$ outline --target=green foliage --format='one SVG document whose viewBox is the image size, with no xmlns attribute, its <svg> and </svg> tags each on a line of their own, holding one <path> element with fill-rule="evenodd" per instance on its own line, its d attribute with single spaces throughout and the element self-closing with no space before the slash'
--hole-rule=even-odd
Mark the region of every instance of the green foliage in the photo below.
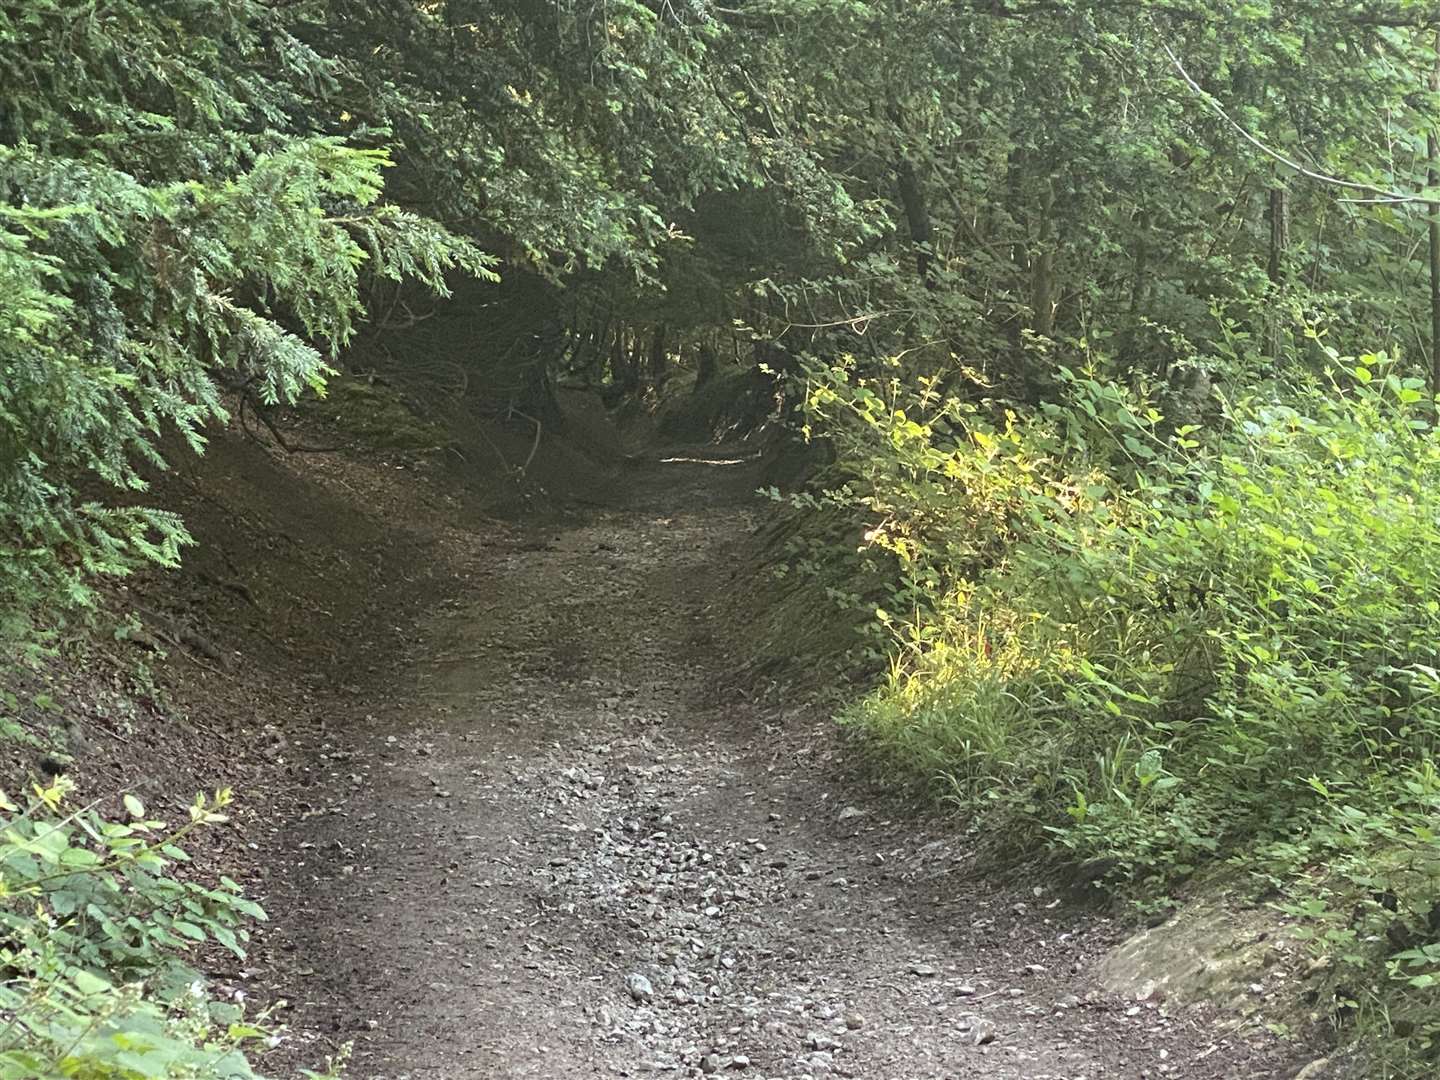
<svg viewBox="0 0 1440 1080">
<path fill-rule="evenodd" d="M 124 796 L 125 819 L 107 819 L 90 807 L 66 810 L 67 781 L 37 789 L 23 809 L 0 793 L 0 922 L 6 941 L 0 948 L 0 1005 L 8 1019 L 0 1035 L 0 1077 L 30 1080 L 69 1077 L 138 1080 L 163 1077 L 218 1078 L 254 1077 L 245 1053 L 274 1037 L 264 1026 L 244 1020 L 238 1007 L 210 999 L 204 983 L 180 958 L 184 952 L 211 941 L 243 958 L 247 923 L 266 916 L 228 877 L 211 887 L 175 869 L 190 860 L 180 845 L 192 831 L 225 821 L 229 792 L 195 800 L 186 823 L 175 829 L 153 819 L 134 795 Z"/>
<path fill-rule="evenodd" d="M 94 576 L 125 573 L 141 561 L 173 566 L 189 538 L 177 517 L 152 508 L 103 502 L 77 493 L 90 477 L 124 493 L 145 491 L 144 469 L 163 467 L 158 440 L 174 428 L 198 451 L 206 423 L 223 418 L 222 389 L 244 386 L 269 403 L 323 388 L 327 358 L 352 336 L 365 281 L 413 277 L 443 293 L 450 268 L 488 274 L 487 261 L 472 245 L 428 221 L 380 201 L 386 152 L 305 131 L 286 117 L 329 67 L 284 30 L 266 4 L 94 5 L 58 0 L 0 5 L 0 39 L 5 57 L 0 109 L 0 615 L 8 629 L 44 605 L 50 622 L 63 607 L 88 603 Z"/>
<path fill-rule="evenodd" d="M 231 387 L 275 403 L 322 384 L 328 362 L 356 331 L 375 282 L 411 277 L 444 294 L 449 270 L 488 274 L 476 241 L 562 287 L 569 335 L 545 336 L 545 349 L 633 394 L 693 345 L 782 337 L 788 347 L 830 351 L 863 330 L 876 358 L 904 350 L 918 358 L 967 356 L 971 373 L 1028 402 L 1049 394 L 1057 342 L 1101 340 L 1126 372 L 1156 375 L 1215 347 L 1211 309 L 1225 303 L 1258 341 L 1274 331 L 1273 311 L 1321 304 L 1394 353 L 1414 350 L 1424 318 L 1415 205 L 1342 202 L 1246 143 L 1214 107 L 1293 159 L 1384 188 L 1424 189 L 1429 19 L 1419 8 L 1359 5 L 1327 20 L 1306 0 L 1229 9 L 1209 4 L 979 6 L 942 0 L 769 0 L 726 7 L 661 0 L 374 4 L 349 1 L 91 5 L 78 0 L 13 0 L 0 10 L 0 612 L 85 603 L 94 575 L 122 573 L 139 561 L 175 562 L 188 539 L 179 520 L 138 504 L 163 431 L 175 427 L 196 447 Z M 508 346 L 480 363 L 512 367 L 533 396 L 535 356 Z M 1215 99 L 1193 92 L 1166 56 L 1173 44 Z M 1284 188 L 1286 229 L 1271 228 L 1271 191 Z M 98 498 L 89 476 L 122 492 Z"/>
<path fill-rule="evenodd" d="M 1109 884 L 1141 899 L 1162 896 L 1202 869 L 1228 859 L 1277 893 L 1320 945 L 1363 967 L 1378 960 L 1367 940 L 1389 941 L 1394 974 L 1418 995 L 1440 978 L 1433 947 L 1440 907 L 1435 759 L 1440 737 L 1440 449 L 1423 386 L 1381 355 L 1343 357 L 1326 348 L 1333 377 L 1298 386 L 1267 386 L 1225 405 L 1212 430 L 1170 426 L 1143 394 L 1062 369 L 1064 396 L 1025 418 L 908 388 L 896 380 L 856 380 L 844 369 L 812 372 L 810 416 L 835 439 L 859 507 L 873 524 L 866 540 L 892 555 L 894 585 L 877 618 L 893 632 L 895 662 L 888 682 L 844 714 L 898 771 L 920 779 L 1009 845 L 1047 848 L 1104 871 Z"/>
<path fill-rule="evenodd" d="M 402 149 L 397 186 L 444 219 L 478 222 L 477 232 L 503 235 L 516 257 L 554 277 L 616 263 L 630 279 L 652 280 L 663 251 L 683 243 L 671 227 L 678 213 L 704 191 L 733 187 L 754 172 L 748 167 L 745 124 L 714 80 L 720 69 L 713 52 L 724 34 L 703 6 L 620 0 L 599 6 L 584 0 L 476 2 L 472 0 L 377 5 L 357 0 L 335 0 L 297 13 L 295 34 L 335 60 L 346 131 L 386 131 Z"/>
</svg>

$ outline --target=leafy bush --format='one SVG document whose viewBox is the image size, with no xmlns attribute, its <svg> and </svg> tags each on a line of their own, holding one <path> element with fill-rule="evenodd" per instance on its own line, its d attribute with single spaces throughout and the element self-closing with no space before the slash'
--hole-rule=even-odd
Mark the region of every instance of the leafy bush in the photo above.
<svg viewBox="0 0 1440 1080">
<path fill-rule="evenodd" d="M 69 1078 L 138 1080 L 162 1077 L 253 1078 L 245 1049 L 274 1037 L 264 1027 L 244 1021 L 237 1006 L 209 999 L 203 980 L 181 960 L 185 950 L 214 942 L 243 958 L 247 923 L 265 915 L 228 877 L 214 887 L 174 876 L 175 865 L 189 861 L 180 844 L 192 831 L 224 821 L 229 792 L 195 800 L 185 825 L 173 829 L 148 817 L 143 804 L 131 795 L 123 799 L 129 820 L 109 820 L 90 807 L 66 811 L 64 801 L 70 787 L 63 778 L 47 788 L 36 787 L 32 801 L 22 808 L 0 793 L 0 1007 L 8 1021 L 0 1031 L 0 1078 Z"/>
<path fill-rule="evenodd" d="M 1205 437 L 1190 425 L 1172 429 L 1144 395 L 1066 371 L 1064 400 L 1025 419 L 861 381 L 842 370 L 815 373 L 809 408 L 835 440 L 873 526 L 868 539 L 892 552 L 897 570 L 892 609 L 878 612 L 897 643 L 889 681 L 844 714 L 896 768 L 922 778 L 1008 843 L 1052 849 L 1103 874 L 1112 885 L 1151 902 L 1203 867 L 1229 858 L 1255 872 L 1325 947 L 1360 965 L 1374 958 L 1360 943 L 1385 935 L 1395 976 L 1424 991 L 1440 978 L 1440 777 L 1440 446 L 1419 381 L 1399 377 L 1384 356 L 1340 357 L 1330 350 L 1335 379 L 1228 403 L 1217 431 Z"/>
</svg>

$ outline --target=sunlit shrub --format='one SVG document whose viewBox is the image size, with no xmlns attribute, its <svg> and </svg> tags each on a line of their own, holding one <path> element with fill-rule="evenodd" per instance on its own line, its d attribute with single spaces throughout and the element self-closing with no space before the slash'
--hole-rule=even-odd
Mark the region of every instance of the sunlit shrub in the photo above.
<svg viewBox="0 0 1440 1080">
<path fill-rule="evenodd" d="M 63 778 L 19 806 L 0 792 L 0 1014 L 0 1079 L 150 1080 L 162 1077 L 226 1080 L 255 1076 L 246 1055 L 275 1037 L 264 1025 L 245 1021 L 239 1006 L 211 998 L 204 980 L 183 960 L 185 951 L 214 942 L 243 958 L 247 924 L 265 915 L 228 877 L 211 886 L 173 871 L 189 859 L 180 844 L 195 830 L 223 822 L 228 791 L 195 801 L 184 824 L 173 828 L 150 818 L 138 798 L 125 796 L 126 820 L 109 819 L 91 807 L 67 808 L 68 784 Z"/>
<path fill-rule="evenodd" d="M 1140 394 L 1066 371 L 1064 401 L 1023 418 L 853 381 L 844 370 L 813 372 L 810 412 L 835 441 L 871 527 L 867 541 L 891 551 L 896 569 L 893 603 L 876 614 L 892 630 L 894 662 L 887 682 L 843 715 L 894 769 L 921 779 L 1011 846 L 1047 847 L 1101 872 L 1110 885 L 1153 904 L 1197 870 L 1229 860 L 1255 874 L 1328 950 L 1365 964 L 1358 940 L 1383 933 L 1393 952 L 1392 973 L 1424 991 L 1440 971 L 1434 910 L 1440 894 L 1440 791 L 1433 764 L 1440 732 L 1440 454 L 1421 382 L 1397 376 L 1384 356 L 1331 356 L 1333 377 L 1228 403 L 1210 432 L 1171 426 Z"/>
</svg>

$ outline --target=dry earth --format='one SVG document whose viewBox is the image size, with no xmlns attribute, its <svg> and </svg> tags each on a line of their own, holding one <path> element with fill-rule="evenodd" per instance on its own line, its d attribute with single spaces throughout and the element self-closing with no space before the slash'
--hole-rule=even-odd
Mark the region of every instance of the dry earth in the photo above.
<svg viewBox="0 0 1440 1080">
<path fill-rule="evenodd" d="M 837 744 L 814 709 L 758 705 L 733 675 L 734 605 L 725 603 L 760 518 L 751 464 L 709 451 L 661 455 L 626 473 L 622 497 L 578 510 L 565 524 L 495 525 L 477 517 L 447 542 L 456 555 L 438 599 L 415 624 L 393 627 L 391 654 L 325 710 L 324 725 L 285 750 L 299 779 L 297 820 L 277 820 L 260 891 L 280 922 L 263 940 L 257 976 L 291 1001 L 286 1059 L 311 1062 L 353 1039 L 351 1075 L 369 1080 L 623 1076 L 862 1077 L 874 1080 L 1291 1077 L 1306 1057 L 1279 1039 L 1237 1033 L 1206 1013 L 1100 992 L 1094 970 L 1124 929 L 1065 902 L 1043 884 L 980 881 L 955 831 L 918 824 L 879 793 L 836 781 Z"/>
</svg>

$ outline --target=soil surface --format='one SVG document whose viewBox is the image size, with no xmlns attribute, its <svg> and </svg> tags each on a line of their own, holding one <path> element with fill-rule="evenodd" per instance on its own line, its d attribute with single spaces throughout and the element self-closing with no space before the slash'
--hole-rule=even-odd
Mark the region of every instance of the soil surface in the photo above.
<svg viewBox="0 0 1440 1080">
<path fill-rule="evenodd" d="M 838 744 L 821 715 L 794 701 L 784 711 L 758 704 L 735 674 L 733 605 L 726 602 L 765 510 L 752 499 L 754 465 L 713 450 L 655 455 L 625 472 L 620 495 L 577 510 L 563 523 L 500 525 L 477 519 L 449 542 L 458 552 L 447 589 L 416 624 L 395 627 L 393 655 L 353 685 L 308 744 L 291 746 L 304 809 L 279 829 L 261 897 L 279 919 L 258 954 L 277 990 L 290 1001 L 288 1057 L 311 1064 L 347 1041 L 356 1044 L 348 1075 L 368 1080 L 622 1076 L 857 1077 L 885 1080 L 976 1077 L 1082 1080 L 1152 1077 L 1290 1077 L 1305 1059 L 1290 1043 L 1232 1030 L 1204 1012 L 1168 1009 L 1162 1000 L 1115 999 L 1096 988 L 1094 970 L 1125 928 L 1064 902 L 1043 884 L 978 881 L 956 831 L 916 824 L 879 793 L 837 781 Z"/>
</svg>

